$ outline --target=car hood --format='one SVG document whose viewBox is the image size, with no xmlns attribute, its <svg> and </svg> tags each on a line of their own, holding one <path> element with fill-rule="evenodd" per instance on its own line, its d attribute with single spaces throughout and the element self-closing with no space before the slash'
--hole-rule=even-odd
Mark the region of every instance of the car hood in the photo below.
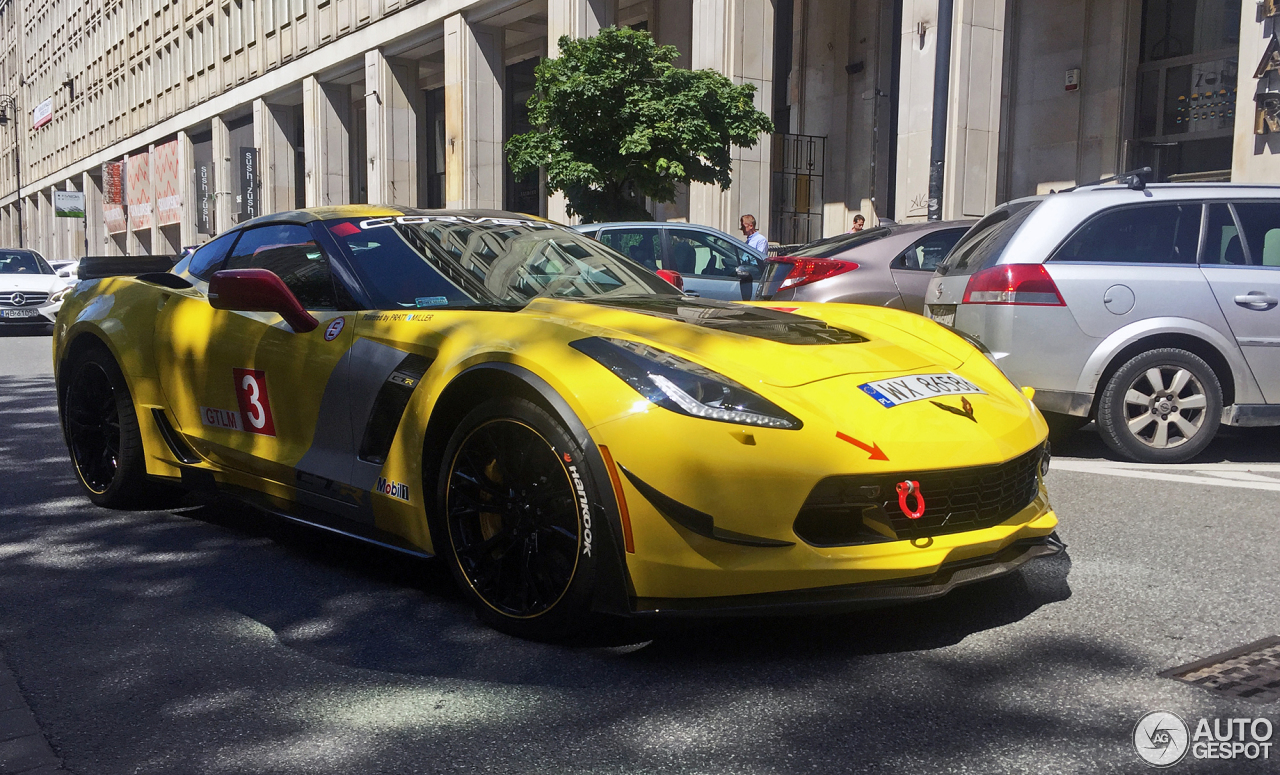
<svg viewBox="0 0 1280 775">
<path fill-rule="evenodd" d="M 948 370 L 961 366 L 968 345 L 961 345 L 960 354 L 950 352 L 883 318 L 879 309 L 852 305 L 796 305 L 791 312 L 764 306 L 676 296 L 580 300 L 536 299 L 524 311 L 546 315 L 587 335 L 611 336 L 642 341 L 704 365 L 744 383 L 757 382 L 785 388 L 850 374 L 911 372 L 929 368 Z M 837 310 L 809 309 L 824 307 L 844 308 Z M 828 313 L 819 317 L 810 312 Z"/>
<path fill-rule="evenodd" d="M 35 274 L 0 274 L 0 292 L 25 291 L 51 293 L 66 286 L 66 282 L 55 275 Z"/>
</svg>

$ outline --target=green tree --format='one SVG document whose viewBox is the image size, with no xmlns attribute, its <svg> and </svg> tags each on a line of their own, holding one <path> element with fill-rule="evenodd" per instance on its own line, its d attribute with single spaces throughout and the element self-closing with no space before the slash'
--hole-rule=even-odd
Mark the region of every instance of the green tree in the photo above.
<svg viewBox="0 0 1280 775">
<path fill-rule="evenodd" d="M 527 102 L 534 131 L 511 138 L 506 145 L 508 160 L 516 177 L 545 166 L 549 189 L 565 192 L 570 211 L 588 222 L 653 219 L 644 206 L 645 196 L 662 203 L 674 201 L 679 183 L 714 183 L 727 190 L 731 181 L 730 146 L 753 147 L 760 133 L 773 131 L 771 119 L 753 106 L 754 85 L 737 85 L 713 70 L 687 71 L 671 64 L 679 54 L 674 46 L 658 46 L 648 32 L 610 27 L 591 38 L 559 40 L 561 55 L 537 65 L 535 93 Z"/>
</svg>

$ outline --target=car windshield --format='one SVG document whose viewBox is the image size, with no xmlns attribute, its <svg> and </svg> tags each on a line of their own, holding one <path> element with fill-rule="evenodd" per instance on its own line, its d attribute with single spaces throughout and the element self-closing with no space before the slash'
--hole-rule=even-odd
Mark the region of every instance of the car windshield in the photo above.
<svg viewBox="0 0 1280 775">
<path fill-rule="evenodd" d="M 994 211 L 983 218 L 968 231 L 935 270 L 941 275 L 969 275 L 995 264 L 1018 229 L 1039 203 L 1039 199 L 1009 204 Z"/>
<path fill-rule="evenodd" d="M 0 251 L 0 274 L 55 274 L 52 268 L 40 257 L 33 253 L 25 251 Z"/>
<path fill-rule="evenodd" d="M 787 253 L 787 257 L 820 258 L 828 258 L 844 252 L 858 246 L 889 236 L 892 231 L 887 227 L 878 227 L 857 232 L 842 234 L 809 243 L 802 247 Z"/>
<path fill-rule="evenodd" d="M 536 297 L 579 299 L 680 295 L 677 289 L 646 268 L 580 233 L 549 223 L 517 218 L 422 214 L 387 217 L 335 219 L 323 222 L 331 234 L 349 250 L 355 270 L 377 309 L 472 308 L 519 309 Z"/>
</svg>

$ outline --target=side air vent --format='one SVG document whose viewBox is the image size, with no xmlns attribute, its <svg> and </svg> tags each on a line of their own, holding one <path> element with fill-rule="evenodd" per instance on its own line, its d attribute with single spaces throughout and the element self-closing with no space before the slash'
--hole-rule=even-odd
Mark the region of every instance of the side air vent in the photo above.
<svg viewBox="0 0 1280 775">
<path fill-rule="evenodd" d="M 162 409 L 153 408 L 152 413 L 161 436 L 173 455 L 181 462 L 188 465 L 200 463 L 201 459 L 186 443 L 171 425 Z"/>
<path fill-rule="evenodd" d="M 370 414 L 357 457 L 366 462 L 380 464 L 384 463 L 400 421 L 414 390 L 433 361 L 421 355 L 409 354 L 400 363 L 380 388 Z"/>
</svg>

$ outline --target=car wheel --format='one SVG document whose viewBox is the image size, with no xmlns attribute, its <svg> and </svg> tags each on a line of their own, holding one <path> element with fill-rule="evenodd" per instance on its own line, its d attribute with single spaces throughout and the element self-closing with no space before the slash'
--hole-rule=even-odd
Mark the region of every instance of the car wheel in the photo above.
<svg viewBox="0 0 1280 775">
<path fill-rule="evenodd" d="M 509 634 L 543 640 L 558 640 L 577 636 L 589 625 L 591 596 L 597 573 L 596 555 L 603 549 L 597 536 L 593 555 L 591 520 L 603 498 L 584 461 L 584 452 L 557 419 L 533 403 L 518 397 L 488 400 L 465 416 L 447 444 L 438 486 L 438 513 L 445 535 L 442 543 L 455 578 L 484 621 Z"/>
<path fill-rule="evenodd" d="M 1110 378 L 1101 395 L 1097 413 L 1098 426 L 1103 439 L 1116 452 L 1135 461 L 1151 463 L 1176 463 L 1188 460 L 1203 450 L 1215 436 L 1221 419 L 1222 405 L 1222 390 L 1217 376 L 1205 361 L 1193 353 L 1181 349 L 1163 348 L 1141 354 L 1128 361 Z"/>
<path fill-rule="evenodd" d="M 142 441 L 132 399 L 122 372 L 110 353 L 99 347 L 82 352 L 64 367 L 67 375 L 61 406 L 61 419 L 74 468 L 91 501 L 100 506 L 111 508 L 131 508 L 143 505 L 149 500 Z"/>
</svg>

